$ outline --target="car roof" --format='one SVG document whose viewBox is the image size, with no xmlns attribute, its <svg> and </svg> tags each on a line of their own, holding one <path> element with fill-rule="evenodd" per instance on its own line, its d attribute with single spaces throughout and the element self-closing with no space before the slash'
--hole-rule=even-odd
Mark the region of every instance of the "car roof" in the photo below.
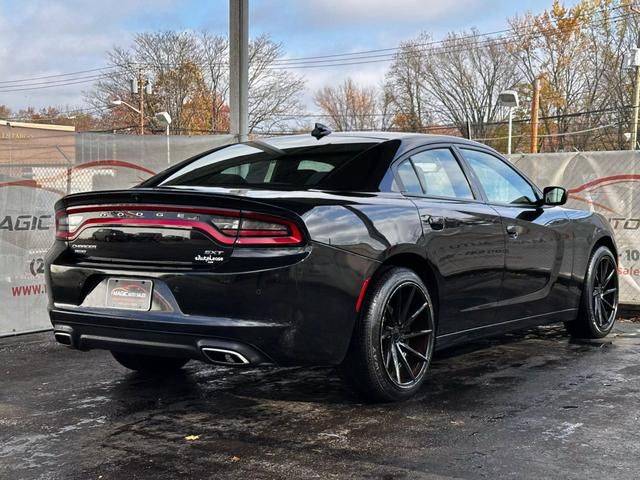
<svg viewBox="0 0 640 480">
<path fill-rule="evenodd" d="M 481 147 L 492 150 L 491 148 L 481 143 L 459 137 L 445 135 L 427 134 L 404 132 L 376 131 L 351 131 L 349 132 L 334 132 L 319 139 L 317 139 L 309 134 L 290 135 L 284 136 L 262 138 L 258 139 L 261 143 L 265 143 L 277 148 L 285 148 L 288 146 L 313 146 L 334 143 L 378 143 L 391 140 L 400 140 L 403 144 L 402 151 L 421 145 L 439 143 L 453 143 Z"/>
</svg>

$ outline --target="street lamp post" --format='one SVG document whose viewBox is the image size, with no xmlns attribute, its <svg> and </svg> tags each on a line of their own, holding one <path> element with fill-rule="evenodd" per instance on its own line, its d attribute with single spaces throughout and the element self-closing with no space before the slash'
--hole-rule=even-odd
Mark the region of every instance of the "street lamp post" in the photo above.
<svg viewBox="0 0 640 480">
<path fill-rule="evenodd" d="M 170 134 L 169 129 L 172 122 L 171 116 L 168 112 L 164 111 L 156 114 L 155 117 L 156 120 L 160 126 L 165 126 L 166 146 L 166 150 L 167 164 L 170 164 Z"/>
<path fill-rule="evenodd" d="M 121 106 L 123 105 L 127 107 L 138 114 L 141 118 L 141 126 L 143 122 L 143 112 L 130 104 L 118 98 L 109 101 L 109 106 L 114 107 Z"/>
<path fill-rule="evenodd" d="M 498 95 L 498 105 L 503 106 L 508 108 L 508 139 L 507 154 L 510 155 L 512 150 L 512 118 L 513 108 L 519 107 L 519 101 L 517 92 L 513 90 L 505 90 Z"/>
<path fill-rule="evenodd" d="M 634 150 L 638 148 L 638 128 L 640 105 L 640 39 L 639 41 L 639 47 L 631 51 L 625 61 L 626 67 L 635 69 L 635 81 L 633 103 L 633 116 L 631 124 L 630 149 Z"/>
</svg>

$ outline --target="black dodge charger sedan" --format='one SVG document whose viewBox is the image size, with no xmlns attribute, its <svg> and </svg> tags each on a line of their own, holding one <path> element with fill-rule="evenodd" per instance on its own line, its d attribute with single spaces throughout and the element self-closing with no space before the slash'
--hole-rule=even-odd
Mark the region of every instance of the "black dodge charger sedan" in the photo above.
<svg viewBox="0 0 640 480">
<path fill-rule="evenodd" d="M 568 192 L 554 185 L 542 191 L 494 150 L 475 142 L 444 136 L 391 133 L 332 133 L 319 125 L 313 133 L 230 145 L 208 151 L 172 167 L 132 189 L 68 195 L 56 204 L 57 238 L 46 259 L 50 316 L 57 341 L 74 349 L 108 349 L 123 366 L 139 371 L 159 373 L 181 368 L 190 358 L 221 365 L 336 365 L 353 388 L 369 401 L 392 401 L 412 396 L 424 381 L 434 350 L 472 339 L 547 323 L 564 322 L 571 336 L 597 338 L 607 335 L 615 322 L 618 298 L 617 254 L 612 231 L 606 219 L 595 213 L 563 208 Z"/>
</svg>

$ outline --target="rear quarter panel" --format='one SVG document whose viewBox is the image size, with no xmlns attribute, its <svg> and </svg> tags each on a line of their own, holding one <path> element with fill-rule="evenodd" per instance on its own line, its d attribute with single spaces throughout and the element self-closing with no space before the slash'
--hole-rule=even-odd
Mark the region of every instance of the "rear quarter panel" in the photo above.
<svg viewBox="0 0 640 480">
<path fill-rule="evenodd" d="M 574 237 L 574 248 L 573 277 L 577 288 L 581 290 L 585 277 L 588 263 L 595 244 L 605 237 L 610 238 L 615 247 L 615 241 L 614 232 L 608 221 L 601 215 L 595 212 L 567 209 L 566 213 L 571 222 L 572 230 Z M 617 246 L 613 254 L 618 257 Z"/>
</svg>

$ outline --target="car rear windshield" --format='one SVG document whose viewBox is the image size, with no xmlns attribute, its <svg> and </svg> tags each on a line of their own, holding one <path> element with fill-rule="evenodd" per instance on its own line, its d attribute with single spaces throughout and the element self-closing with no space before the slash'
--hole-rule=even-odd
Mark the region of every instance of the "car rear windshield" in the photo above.
<svg viewBox="0 0 640 480">
<path fill-rule="evenodd" d="M 379 183 L 371 185 L 371 174 L 383 155 L 388 161 L 392 158 L 399 143 L 394 141 L 382 143 L 394 143 L 393 153 L 389 154 L 389 144 L 381 149 L 379 140 L 359 139 L 356 141 L 340 141 L 334 142 L 324 141 L 318 145 L 283 144 L 279 147 L 272 144 L 257 142 L 230 145 L 187 163 L 160 182 L 157 186 L 166 187 L 174 186 L 246 188 L 297 190 L 319 189 L 336 190 L 376 190 Z"/>
</svg>

